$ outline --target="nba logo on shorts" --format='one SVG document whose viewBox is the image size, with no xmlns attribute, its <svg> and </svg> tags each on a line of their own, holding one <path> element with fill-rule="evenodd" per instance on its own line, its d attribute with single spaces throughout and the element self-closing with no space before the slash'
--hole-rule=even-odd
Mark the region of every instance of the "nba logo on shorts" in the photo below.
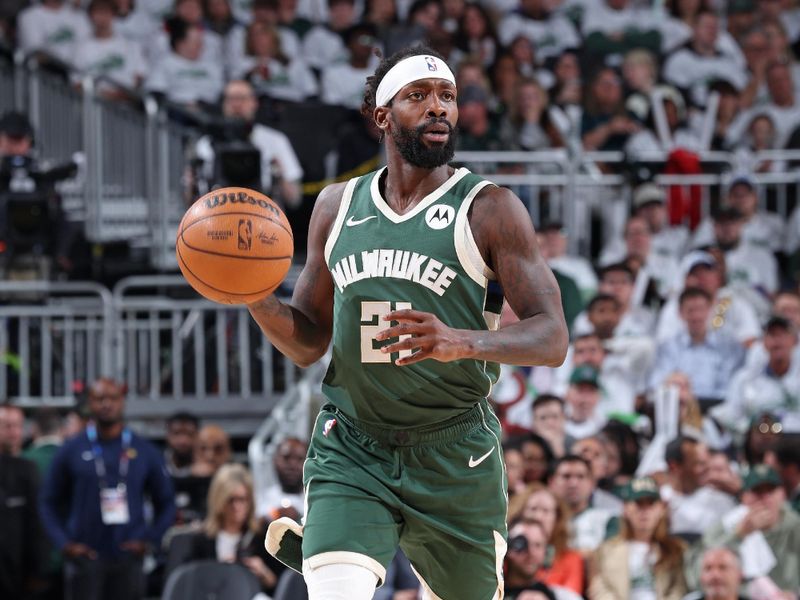
<svg viewBox="0 0 800 600">
<path fill-rule="evenodd" d="M 238 250 L 250 250 L 252 242 L 252 222 L 248 219 L 240 219 L 238 227 Z"/>
<path fill-rule="evenodd" d="M 432 57 L 426 56 L 425 59 L 427 66 L 428 70 L 431 71 L 437 71 L 438 69 L 434 58 Z"/>
<path fill-rule="evenodd" d="M 323 429 L 323 436 L 327 437 L 332 428 L 337 424 L 336 419 L 329 419 L 329 420 L 325 422 Z"/>
</svg>

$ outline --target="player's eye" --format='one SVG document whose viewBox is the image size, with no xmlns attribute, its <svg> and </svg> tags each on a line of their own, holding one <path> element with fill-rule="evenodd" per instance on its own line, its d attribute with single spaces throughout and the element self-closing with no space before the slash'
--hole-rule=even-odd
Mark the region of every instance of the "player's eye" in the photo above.
<svg viewBox="0 0 800 600">
<path fill-rule="evenodd" d="M 424 96 L 422 92 L 416 91 L 415 92 L 411 92 L 409 95 L 410 98 L 414 100 L 420 100 L 424 99 Z"/>
<path fill-rule="evenodd" d="M 449 102 L 451 102 L 455 100 L 455 95 L 451 92 L 444 92 L 442 95 L 443 100 Z"/>
</svg>

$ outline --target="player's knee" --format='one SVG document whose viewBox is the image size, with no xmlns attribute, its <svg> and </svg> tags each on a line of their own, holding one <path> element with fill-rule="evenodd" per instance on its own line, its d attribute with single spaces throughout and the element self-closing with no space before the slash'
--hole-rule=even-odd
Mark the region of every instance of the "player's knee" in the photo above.
<svg viewBox="0 0 800 600">
<path fill-rule="evenodd" d="M 355 564 L 327 564 L 317 567 L 312 567 L 307 560 L 303 563 L 303 574 L 309 591 L 309 600 L 370 600 L 373 596 L 380 577 L 367 567 Z"/>
</svg>

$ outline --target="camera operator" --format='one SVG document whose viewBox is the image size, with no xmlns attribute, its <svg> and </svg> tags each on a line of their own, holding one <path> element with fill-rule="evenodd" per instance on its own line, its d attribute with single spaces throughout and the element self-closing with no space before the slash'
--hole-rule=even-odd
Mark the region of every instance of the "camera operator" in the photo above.
<svg viewBox="0 0 800 600">
<path fill-rule="evenodd" d="M 49 260 L 53 257 L 63 270 L 68 271 L 72 265 L 67 252 L 73 236 L 61 210 L 60 201 L 54 187 L 55 182 L 74 176 L 77 166 L 73 163 L 46 170 L 41 169 L 34 157 L 34 130 L 27 117 L 22 113 L 11 111 L 0 117 L 0 265 L 8 271 L 33 267 L 41 278 L 46 278 L 50 270 Z M 15 259 L 34 258 L 24 266 L 15 263 Z"/>
<path fill-rule="evenodd" d="M 225 180 L 224 174 L 220 174 L 219 161 L 223 159 L 226 143 L 233 137 L 247 142 L 260 152 L 260 186 L 262 191 L 277 201 L 291 208 L 296 208 L 302 199 L 300 184 L 303 172 L 298 159 L 287 137 L 281 132 L 254 122 L 258 103 L 252 84 L 242 80 L 233 80 L 226 85 L 223 96 L 222 109 L 226 120 L 223 126 L 223 135 L 205 136 L 199 140 L 195 149 L 197 157 L 202 163 L 202 174 L 209 184 L 209 188 L 220 185 L 238 185 L 249 187 L 242 182 Z M 239 132 L 233 136 L 230 132 Z M 255 182 L 256 188 L 259 182 Z"/>
<path fill-rule="evenodd" d="M 509 600 L 556 600 L 556 595 L 549 587 L 539 580 L 536 575 L 540 568 L 544 565 L 547 546 L 547 536 L 540 522 L 521 519 L 511 523 L 509 530 L 508 548 L 505 560 L 505 597 Z"/>
</svg>

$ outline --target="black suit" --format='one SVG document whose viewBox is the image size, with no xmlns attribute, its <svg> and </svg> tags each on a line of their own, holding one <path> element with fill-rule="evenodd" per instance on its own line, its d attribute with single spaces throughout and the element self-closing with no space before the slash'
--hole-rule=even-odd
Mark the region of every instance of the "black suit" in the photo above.
<svg viewBox="0 0 800 600">
<path fill-rule="evenodd" d="M 34 463 L 24 459 L 0 454 L 0 533 L 0 598 L 12 598 L 21 599 L 27 597 L 27 586 L 33 578 L 39 574 L 42 568 L 46 550 L 42 543 L 43 537 L 40 527 L 37 509 L 38 473 Z"/>
</svg>

